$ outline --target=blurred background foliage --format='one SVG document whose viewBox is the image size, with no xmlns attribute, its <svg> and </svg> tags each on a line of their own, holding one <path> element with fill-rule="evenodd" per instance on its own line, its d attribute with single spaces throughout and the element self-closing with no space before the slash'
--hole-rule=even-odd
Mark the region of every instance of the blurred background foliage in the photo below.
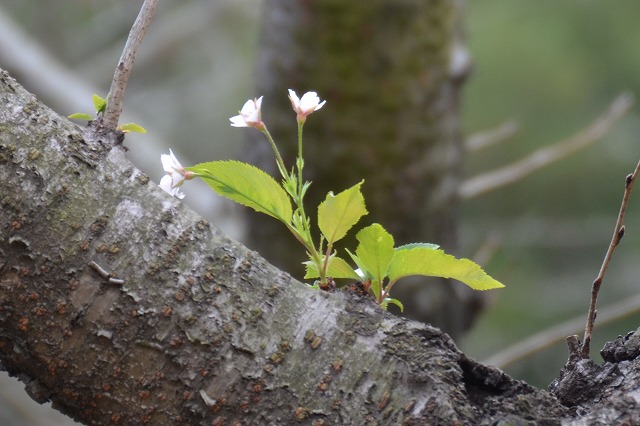
<svg viewBox="0 0 640 426">
<path fill-rule="evenodd" d="M 470 177 L 511 163 L 541 147 L 548 146 L 583 129 L 604 111 L 620 92 L 640 93 L 640 48 L 637 18 L 640 14 L 640 2 L 629 0 L 603 2 L 592 0 L 487 0 L 467 3 L 468 44 L 475 67 L 463 90 L 463 126 L 466 136 L 489 129 L 513 118 L 520 124 L 520 131 L 507 141 L 467 156 L 465 176 Z M 623 191 L 624 179 L 640 158 L 640 117 L 636 106 L 599 143 L 514 184 L 463 202 L 459 254 L 469 258 L 490 239 L 498 244 L 485 269 L 508 286 L 491 294 L 490 306 L 467 337 L 458 344 L 472 357 L 483 359 L 528 336 L 572 318 L 586 318 L 590 289 L 610 240 Z M 148 129 L 148 135 L 130 135 L 125 143 L 134 162 L 157 182 L 162 174 L 159 155 L 171 147 L 184 164 L 235 157 L 243 146 L 244 131 L 230 128 L 228 121 L 249 97 L 260 96 L 253 89 L 261 2 L 257 0 L 185 0 L 178 2 L 161 2 L 141 49 L 125 96 L 123 122 L 135 121 Z M 13 44 L 14 49 L 0 49 L 0 66 L 9 70 L 16 79 L 62 115 L 92 111 L 91 92 L 105 95 L 127 34 L 142 2 L 127 0 L 100 1 L 96 0 L 4 0 L 0 8 L 0 38 Z M 627 233 L 604 280 L 599 307 L 631 298 L 640 292 L 640 194 L 633 194 L 626 219 Z M 506 368 L 507 373 L 545 388 L 566 361 L 566 345 L 562 342 Z M 186 202 L 236 239 L 242 239 L 242 225 L 233 221 L 232 207 L 197 184 L 188 183 Z M 640 314 L 636 313 L 596 331 L 591 354 L 597 360 L 603 343 L 638 327 Z M 64 96 L 52 88 L 61 82 L 56 68 L 73 81 L 63 86 Z M 39 45 L 46 52 L 45 63 L 31 60 Z M 31 39 L 15 38 L 16 31 Z M 75 93 L 71 86 L 87 88 Z"/>
</svg>

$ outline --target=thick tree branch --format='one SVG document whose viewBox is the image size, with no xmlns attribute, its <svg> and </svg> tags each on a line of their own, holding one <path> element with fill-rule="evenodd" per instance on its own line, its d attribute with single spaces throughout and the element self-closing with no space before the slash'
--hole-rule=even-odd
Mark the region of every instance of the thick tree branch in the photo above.
<svg viewBox="0 0 640 426">
<path fill-rule="evenodd" d="M 120 143 L 107 134 L 84 131 L 40 104 L 4 72 L 0 72 L 0 188 L 0 366 L 25 382 L 27 392 L 38 402 L 53 401 L 53 406 L 85 424 L 314 424 L 486 424 L 571 420 L 572 413 L 554 397 L 462 355 L 447 335 L 428 325 L 407 321 L 380 310 L 373 302 L 349 291 L 332 294 L 311 289 L 265 262 L 261 257 L 228 238 L 159 188 L 125 159 Z"/>
<path fill-rule="evenodd" d="M 261 257 L 228 239 L 187 208 L 161 191 L 125 159 L 122 147 L 108 135 L 85 132 L 41 105 L 5 74 L 1 74 L 0 98 L 7 107 L 0 110 L 0 181 L 3 188 L 12 188 L 1 197 L 0 288 L 0 358 L 5 369 L 28 383 L 28 393 L 38 401 L 52 400 L 57 408 L 84 423 L 165 424 L 181 421 L 189 425 L 240 421 L 255 424 L 288 424 L 303 420 L 309 424 L 356 424 L 362 420 L 422 423 L 433 418 L 459 419 L 460 423 L 477 423 L 478 416 L 504 411 L 509 404 L 501 397 L 472 402 L 466 397 L 466 382 L 500 395 L 510 389 L 548 402 L 547 416 L 564 414 L 565 410 L 545 394 L 467 359 L 446 335 L 430 326 L 404 321 L 349 293 L 329 294 L 308 288 L 266 263 Z M 509 414 L 520 415 L 512 405 Z"/>
</svg>

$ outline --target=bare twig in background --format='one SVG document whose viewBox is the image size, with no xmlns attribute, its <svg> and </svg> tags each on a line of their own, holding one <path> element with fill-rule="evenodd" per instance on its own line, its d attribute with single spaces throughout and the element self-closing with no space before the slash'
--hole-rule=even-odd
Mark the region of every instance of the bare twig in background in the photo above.
<svg viewBox="0 0 640 426">
<path fill-rule="evenodd" d="M 467 151 L 472 152 L 480 150 L 512 138 L 520 130 L 520 124 L 515 120 L 511 119 L 492 129 L 474 134 L 467 138 L 465 142 L 465 147 Z"/>
<path fill-rule="evenodd" d="M 581 355 L 583 359 L 589 358 L 590 343 L 597 312 L 596 307 L 598 294 L 605 274 L 614 251 L 624 236 L 625 228 L 623 224 L 624 217 L 630 196 L 635 182 L 640 172 L 640 160 L 633 173 L 627 176 L 625 182 L 625 186 L 623 198 L 611 241 L 600 270 L 592 285 L 591 298 L 583 342 L 581 348 Z"/>
<path fill-rule="evenodd" d="M 497 232 L 493 232 L 486 237 L 481 246 L 477 249 L 475 253 L 472 257 L 473 260 L 480 265 L 485 265 L 489 262 L 496 252 L 501 246 L 502 240 L 500 236 Z"/>
<path fill-rule="evenodd" d="M 602 138 L 621 117 L 630 109 L 634 102 L 633 97 L 630 93 L 623 93 L 614 100 L 605 113 L 599 116 L 590 126 L 569 138 L 547 147 L 539 149 L 527 157 L 512 164 L 494 171 L 488 172 L 467 180 L 461 184 L 459 191 L 460 198 L 469 199 L 515 182 L 538 170 L 564 158 Z"/>
<path fill-rule="evenodd" d="M 482 361 L 482 363 L 495 366 L 502 369 L 518 361 L 528 357 L 555 344 L 565 340 L 567 335 L 576 334 L 584 325 L 584 318 L 580 316 L 571 319 L 535 334 L 497 353 Z M 600 326 L 617 321 L 628 316 L 640 312 L 640 293 L 632 297 L 628 298 L 616 303 L 606 306 L 600 310 L 598 317 Z"/>
<path fill-rule="evenodd" d="M 145 39 L 145 46 L 136 56 L 136 68 L 152 66 L 165 54 L 168 47 L 175 46 L 183 46 L 187 43 L 193 43 L 193 39 L 206 33 L 207 29 L 216 24 L 215 20 L 216 16 L 228 11 L 230 5 L 234 7 L 233 12 L 238 13 L 239 11 L 250 13 L 253 9 L 252 5 L 241 3 L 236 0 L 217 0 L 213 2 L 187 2 L 176 4 L 172 9 L 165 9 L 154 20 L 154 28 L 162 30 Z M 107 45 L 103 45 L 98 49 L 92 45 L 85 48 L 88 59 L 81 62 L 76 69 L 83 75 L 89 75 L 97 79 L 109 77 L 103 74 L 112 67 L 113 59 L 121 54 L 122 48 L 121 44 L 111 43 Z M 108 22 L 109 16 L 103 19 Z"/>
<path fill-rule="evenodd" d="M 158 0 L 145 0 L 138 16 L 132 27 L 121 57 L 115 70 L 109 94 L 106 112 L 104 114 L 102 123 L 106 128 L 113 129 L 117 127 L 118 122 L 122 109 L 122 103 L 126 86 L 133 64 L 137 50 L 148 27 L 158 2 Z"/>
</svg>

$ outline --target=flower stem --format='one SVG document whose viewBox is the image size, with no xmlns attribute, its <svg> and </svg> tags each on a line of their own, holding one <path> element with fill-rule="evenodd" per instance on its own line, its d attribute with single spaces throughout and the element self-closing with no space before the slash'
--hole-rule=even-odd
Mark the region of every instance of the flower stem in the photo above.
<svg viewBox="0 0 640 426">
<path fill-rule="evenodd" d="M 304 164 L 303 156 L 302 143 L 303 139 L 302 138 L 304 121 L 298 120 L 298 153 L 297 160 L 296 164 L 298 173 L 298 194 L 300 198 L 300 202 L 302 203 L 302 196 L 303 176 L 302 172 Z"/>
<path fill-rule="evenodd" d="M 324 261 L 322 265 L 322 269 L 320 271 L 320 275 L 322 280 L 322 276 L 326 279 L 328 267 L 329 259 L 333 248 L 333 244 L 331 242 L 327 242 L 327 246 L 325 254 Z"/>
<path fill-rule="evenodd" d="M 318 269 L 320 277 L 320 283 L 325 284 L 326 279 L 326 275 L 322 268 L 322 260 L 317 250 L 313 244 L 308 227 L 304 225 L 304 229 L 300 230 L 289 224 L 285 224 L 290 231 L 296 238 L 306 249 L 310 259 L 311 259 Z"/>
<path fill-rule="evenodd" d="M 261 130 L 268 140 L 273 150 L 276 157 L 276 161 L 279 171 L 283 178 L 287 181 L 288 177 L 284 163 L 275 143 L 266 126 L 263 126 Z"/>
</svg>

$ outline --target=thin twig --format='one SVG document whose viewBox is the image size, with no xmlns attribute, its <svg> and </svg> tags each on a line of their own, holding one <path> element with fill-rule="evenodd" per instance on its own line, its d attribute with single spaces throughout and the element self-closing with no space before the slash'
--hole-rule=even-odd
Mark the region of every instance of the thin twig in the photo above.
<svg viewBox="0 0 640 426">
<path fill-rule="evenodd" d="M 163 30 L 152 38 L 145 40 L 145 47 L 136 56 L 136 66 L 139 71 L 141 67 L 154 66 L 167 48 L 167 46 L 185 45 L 192 44 L 196 38 L 201 37 L 206 30 L 216 26 L 216 19 L 224 19 L 233 7 L 233 13 L 239 13 L 246 14 L 241 19 L 250 19 L 250 15 L 255 12 L 249 7 L 238 6 L 237 0 L 218 0 L 209 2 L 186 2 L 174 3 L 175 7 L 163 9 L 163 13 L 154 18 L 154 26 Z M 93 55 L 84 60 L 75 68 L 80 75 L 89 75 L 98 81 L 102 78 L 106 78 L 103 74 L 112 66 L 113 58 L 121 53 L 122 47 L 119 41 L 97 49 L 92 43 L 85 47 L 86 55 Z M 107 16 L 103 20 L 111 18 Z"/>
<path fill-rule="evenodd" d="M 145 0 L 137 18 L 132 27 L 117 67 L 114 74 L 109 94 L 107 106 L 102 122 L 103 126 L 109 129 L 116 129 L 122 109 L 122 103 L 126 86 L 135 58 L 137 50 L 148 27 L 153 14 L 157 6 L 158 0 Z"/>
<path fill-rule="evenodd" d="M 469 199 L 515 182 L 547 166 L 564 158 L 602 138 L 611 128 L 633 105 L 633 96 L 629 93 L 622 93 L 612 103 L 606 112 L 599 117 L 585 129 L 567 139 L 550 146 L 540 149 L 523 159 L 505 167 L 469 179 L 461 184 L 459 191 L 460 198 Z"/>
<path fill-rule="evenodd" d="M 477 151 L 507 140 L 513 137 L 520 130 L 520 124 L 515 120 L 511 119 L 503 123 L 495 128 L 474 134 L 467 138 L 465 142 L 465 149 L 470 152 Z"/>
<path fill-rule="evenodd" d="M 581 315 L 580 317 L 575 317 L 564 322 L 542 331 L 510 346 L 482 361 L 483 364 L 492 365 L 497 367 L 503 369 L 516 362 L 534 354 L 566 339 L 566 336 L 576 334 L 584 325 L 584 319 Z M 640 312 L 640 293 L 613 304 L 601 308 L 598 317 L 599 327 L 612 322 L 617 321 L 630 315 Z"/>
<path fill-rule="evenodd" d="M 592 285 L 590 305 L 586 324 L 584 337 L 581 349 L 581 355 L 583 359 L 589 358 L 590 343 L 597 312 L 596 307 L 598 294 L 607 269 L 614 251 L 623 237 L 625 232 L 625 228 L 623 224 L 624 217 L 630 196 L 635 182 L 640 172 L 640 160 L 633 173 L 627 176 L 625 182 L 625 186 L 623 198 L 611 241 L 600 270 Z"/>
</svg>

